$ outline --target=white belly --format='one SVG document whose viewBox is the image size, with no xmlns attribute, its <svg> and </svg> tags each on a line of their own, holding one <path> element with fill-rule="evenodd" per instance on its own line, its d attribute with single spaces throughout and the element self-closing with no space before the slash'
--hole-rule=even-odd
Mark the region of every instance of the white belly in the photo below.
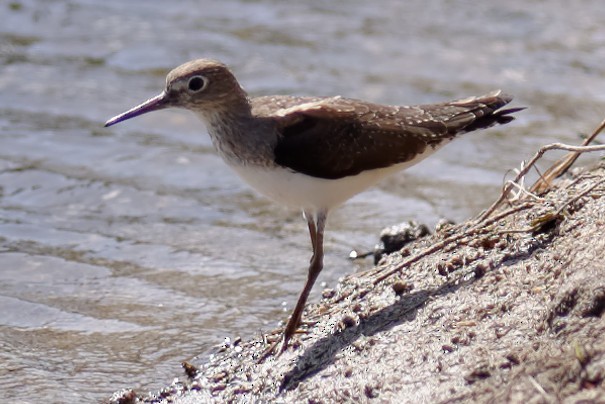
<svg viewBox="0 0 605 404">
<path fill-rule="evenodd" d="M 246 182 L 258 191 L 273 200 L 283 205 L 304 210 L 330 209 L 337 206 L 391 174 L 410 166 L 418 161 L 413 161 L 386 168 L 366 171 L 356 175 L 333 180 L 313 177 L 295 172 L 281 167 L 268 168 L 248 166 L 232 166 L 238 175 Z"/>
</svg>

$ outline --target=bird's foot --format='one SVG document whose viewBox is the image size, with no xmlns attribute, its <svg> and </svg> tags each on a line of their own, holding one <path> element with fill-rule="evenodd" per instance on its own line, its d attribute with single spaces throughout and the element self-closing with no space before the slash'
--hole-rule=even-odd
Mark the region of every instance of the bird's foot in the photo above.
<svg viewBox="0 0 605 404">
<path fill-rule="evenodd" d="M 290 345 L 291 339 L 294 335 L 299 334 L 305 334 L 308 332 L 305 330 L 297 329 L 291 334 L 284 333 L 279 336 L 273 334 L 270 336 L 265 338 L 265 342 L 270 344 L 268 348 L 264 350 L 262 354 L 257 361 L 257 363 L 262 363 L 270 356 L 277 352 L 277 358 L 284 352 L 285 352 Z M 303 324 L 308 325 L 313 325 L 317 322 L 302 322 Z"/>
<path fill-rule="evenodd" d="M 277 358 L 287 349 L 288 344 L 288 340 L 284 337 L 279 338 L 270 343 L 269 347 L 265 349 L 261 356 L 258 358 L 257 363 L 259 364 L 264 362 L 268 357 L 273 355 L 277 351 Z"/>
</svg>

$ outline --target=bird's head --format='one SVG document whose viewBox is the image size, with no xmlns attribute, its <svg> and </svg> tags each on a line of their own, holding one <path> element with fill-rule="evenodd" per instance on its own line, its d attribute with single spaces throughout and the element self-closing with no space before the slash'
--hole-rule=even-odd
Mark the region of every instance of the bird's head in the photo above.
<svg viewBox="0 0 605 404">
<path fill-rule="evenodd" d="M 104 125 L 107 127 L 140 115 L 150 112 L 168 108 L 184 108 L 200 114 L 211 114 L 226 109 L 247 105 L 247 96 L 228 67 L 220 62 L 209 59 L 198 59 L 186 63 L 169 72 L 166 79 L 166 86 L 162 93 L 127 111 L 108 120 Z"/>
</svg>

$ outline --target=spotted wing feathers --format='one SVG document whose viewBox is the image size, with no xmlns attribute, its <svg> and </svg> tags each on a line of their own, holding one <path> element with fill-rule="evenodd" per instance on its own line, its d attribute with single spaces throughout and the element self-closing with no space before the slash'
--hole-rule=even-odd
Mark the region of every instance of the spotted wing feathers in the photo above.
<svg viewBox="0 0 605 404">
<path fill-rule="evenodd" d="M 523 108 L 499 109 L 511 101 L 512 97 L 497 91 L 489 94 L 445 103 L 413 106 L 384 106 L 340 97 L 322 98 L 298 97 L 263 97 L 252 100 L 253 114 L 275 120 L 279 136 L 275 150 L 275 160 L 277 164 L 314 177 L 335 179 L 358 174 L 363 171 L 387 167 L 401 163 L 409 162 L 429 148 L 435 149 L 442 143 L 450 140 L 459 134 L 509 122 L 514 119 L 511 114 Z"/>
</svg>

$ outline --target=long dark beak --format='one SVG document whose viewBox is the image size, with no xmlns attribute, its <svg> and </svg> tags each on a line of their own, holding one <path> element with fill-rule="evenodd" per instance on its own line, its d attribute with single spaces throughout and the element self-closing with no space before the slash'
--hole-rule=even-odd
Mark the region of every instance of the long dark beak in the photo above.
<svg viewBox="0 0 605 404">
<path fill-rule="evenodd" d="M 162 93 L 129 110 L 108 120 L 104 126 L 108 127 L 118 123 L 138 116 L 149 112 L 156 111 L 167 108 L 170 106 L 168 101 L 166 92 L 162 92 Z"/>
</svg>

